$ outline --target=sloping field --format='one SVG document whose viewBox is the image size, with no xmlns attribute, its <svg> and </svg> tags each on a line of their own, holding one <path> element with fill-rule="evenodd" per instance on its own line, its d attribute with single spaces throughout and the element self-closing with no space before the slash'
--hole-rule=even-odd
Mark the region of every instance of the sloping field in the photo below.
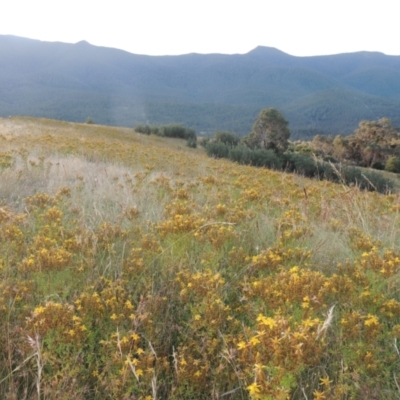
<svg viewBox="0 0 400 400">
<path fill-rule="evenodd" d="M 6 399 L 374 399 L 397 399 L 400 394 L 400 285 L 400 196 L 360 192 L 357 188 L 307 180 L 302 177 L 243 166 L 206 157 L 201 149 L 188 149 L 183 141 L 142 135 L 127 129 L 22 118 L 0 119 L 0 397 Z"/>
</svg>

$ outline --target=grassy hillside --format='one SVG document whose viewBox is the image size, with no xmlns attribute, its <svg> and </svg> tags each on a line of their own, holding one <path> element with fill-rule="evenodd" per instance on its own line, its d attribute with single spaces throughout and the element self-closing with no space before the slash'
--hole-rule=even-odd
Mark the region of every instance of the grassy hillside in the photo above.
<svg viewBox="0 0 400 400">
<path fill-rule="evenodd" d="M 193 399 L 352 399 L 398 398 L 400 378 L 399 324 L 400 312 L 400 195 L 380 195 L 326 182 L 316 182 L 297 176 L 244 166 L 208 158 L 201 149 L 190 149 L 180 140 L 140 135 L 129 129 L 24 118 L 0 119 L 0 358 L 0 397 L 6 399 Z"/>
</svg>

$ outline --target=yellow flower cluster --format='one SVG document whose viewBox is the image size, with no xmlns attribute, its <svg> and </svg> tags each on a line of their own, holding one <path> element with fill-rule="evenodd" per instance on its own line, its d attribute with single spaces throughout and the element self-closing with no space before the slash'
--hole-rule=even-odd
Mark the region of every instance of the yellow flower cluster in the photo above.
<svg viewBox="0 0 400 400">
<path fill-rule="evenodd" d="M 397 398 L 399 377 L 400 301 L 398 294 L 399 255 L 399 194 L 384 196 L 286 174 L 206 158 L 202 149 L 186 149 L 179 140 L 140 135 L 129 129 L 19 119 L 20 128 L 0 134 L 0 191 L 0 366 L 0 398 L 39 397 L 53 398 L 190 399 L 289 399 Z"/>
</svg>

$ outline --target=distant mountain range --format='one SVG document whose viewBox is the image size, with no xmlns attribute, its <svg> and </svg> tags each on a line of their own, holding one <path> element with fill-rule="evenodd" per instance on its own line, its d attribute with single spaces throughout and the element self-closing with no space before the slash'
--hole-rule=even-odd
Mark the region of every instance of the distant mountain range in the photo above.
<svg viewBox="0 0 400 400">
<path fill-rule="evenodd" d="M 256 116 L 262 108 L 276 107 L 284 114 L 295 137 L 304 137 L 322 133 L 352 133 L 362 119 L 374 120 L 385 116 L 390 118 L 394 124 L 400 126 L 400 56 L 390 56 L 374 52 L 360 52 L 327 56 L 295 57 L 270 47 L 258 47 L 244 55 L 192 54 L 177 56 L 154 56 L 138 55 L 115 49 L 94 46 L 84 41 L 73 44 L 40 41 L 0 34 L 0 116 L 26 115 L 84 122 L 89 116 L 97 123 L 127 126 L 133 126 L 137 123 L 161 124 L 177 122 L 193 127 L 199 132 L 212 133 L 216 130 L 227 130 L 243 134 L 248 133 Z"/>
</svg>

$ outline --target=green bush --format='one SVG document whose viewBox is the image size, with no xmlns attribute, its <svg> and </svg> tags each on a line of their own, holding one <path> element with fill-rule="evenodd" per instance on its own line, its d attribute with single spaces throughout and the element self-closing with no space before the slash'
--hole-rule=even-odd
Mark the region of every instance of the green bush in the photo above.
<svg viewBox="0 0 400 400">
<path fill-rule="evenodd" d="M 264 167 L 278 170 L 282 169 L 283 161 L 276 153 L 271 150 L 264 150 L 262 149 L 252 150 L 244 146 L 238 146 L 230 149 L 229 154 L 229 159 L 235 162 L 246 165 L 250 165 L 258 167 Z"/>
<path fill-rule="evenodd" d="M 378 161 L 376 162 L 374 162 L 371 166 L 371 168 L 378 170 L 384 170 L 385 168 L 385 164 L 381 163 L 383 162 Z"/>
<path fill-rule="evenodd" d="M 317 164 L 318 172 L 318 176 L 320 180 L 328 180 L 332 182 L 336 182 L 340 181 L 340 175 L 338 175 L 338 170 L 334 168 L 332 164 L 324 162 L 318 162 Z"/>
<path fill-rule="evenodd" d="M 199 142 L 200 145 L 205 148 L 207 147 L 208 143 L 210 143 L 211 139 L 208 137 L 204 137 L 200 139 Z"/>
<path fill-rule="evenodd" d="M 240 145 L 238 146 L 230 149 L 229 154 L 229 159 L 240 164 L 248 165 L 252 163 L 251 162 L 252 156 L 251 157 L 252 150 L 245 146 Z"/>
<path fill-rule="evenodd" d="M 208 156 L 216 158 L 228 158 L 229 154 L 230 147 L 221 142 L 209 142 L 206 146 L 206 152 Z"/>
<path fill-rule="evenodd" d="M 400 158 L 396 156 L 392 156 L 390 157 L 389 157 L 385 165 L 385 170 L 389 172 L 398 173 L 400 173 Z"/>
<path fill-rule="evenodd" d="M 163 136 L 162 132 L 161 132 L 159 127 L 157 126 L 151 126 L 150 129 L 150 133 L 158 136 Z"/>
<path fill-rule="evenodd" d="M 190 147 L 197 147 L 197 136 L 195 130 L 188 127 L 183 126 L 179 124 L 173 124 L 161 126 L 152 126 L 145 124 L 137 124 L 134 128 L 136 132 L 137 132 L 149 135 L 151 134 L 163 137 L 174 138 L 178 138 L 190 140 Z M 196 146 L 193 145 L 196 143 Z"/>
<path fill-rule="evenodd" d="M 227 131 L 217 131 L 214 136 L 215 140 L 231 146 L 234 147 L 238 145 L 240 141 L 239 137 L 236 133 L 232 133 Z"/>
<path fill-rule="evenodd" d="M 191 148 L 197 148 L 197 139 L 196 137 L 192 137 L 187 139 L 187 146 Z"/>
<path fill-rule="evenodd" d="M 328 155 L 327 156 L 323 156 L 323 160 L 326 162 L 330 162 L 334 163 L 338 162 L 337 159 L 332 156 Z"/>
<path fill-rule="evenodd" d="M 282 158 L 277 155 L 273 150 L 268 150 L 258 149 L 251 152 L 251 165 L 262 167 L 266 167 L 266 168 L 279 170 L 282 169 L 283 163 Z"/>
<path fill-rule="evenodd" d="M 149 125 L 141 124 L 137 124 L 136 126 L 135 124 L 134 130 L 139 133 L 150 135 L 151 131 L 151 127 Z"/>
<path fill-rule="evenodd" d="M 314 159 L 305 154 L 297 153 L 287 153 L 284 155 L 285 167 L 288 172 L 292 172 L 303 175 L 309 177 L 319 176 L 318 166 Z"/>
<path fill-rule="evenodd" d="M 347 185 L 356 184 L 360 189 L 364 189 L 370 191 L 376 191 L 382 193 L 387 193 L 393 189 L 393 183 L 391 180 L 384 178 L 381 174 L 372 172 L 364 172 L 360 169 L 356 167 L 348 167 L 342 170 L 342 176 L 344 181 Z"/>
<path fill-rule="evenodd" d="M 196 138 L 196 133 L 193 129 L 183 126 L 179 124 L 169 124 L 171 125 L 167 125 L 160 127 L 160 131 L 162 132 L 162 136 L 168 137 L 171 138 L 180 138 L 185 139 Z"/>
</svg>

